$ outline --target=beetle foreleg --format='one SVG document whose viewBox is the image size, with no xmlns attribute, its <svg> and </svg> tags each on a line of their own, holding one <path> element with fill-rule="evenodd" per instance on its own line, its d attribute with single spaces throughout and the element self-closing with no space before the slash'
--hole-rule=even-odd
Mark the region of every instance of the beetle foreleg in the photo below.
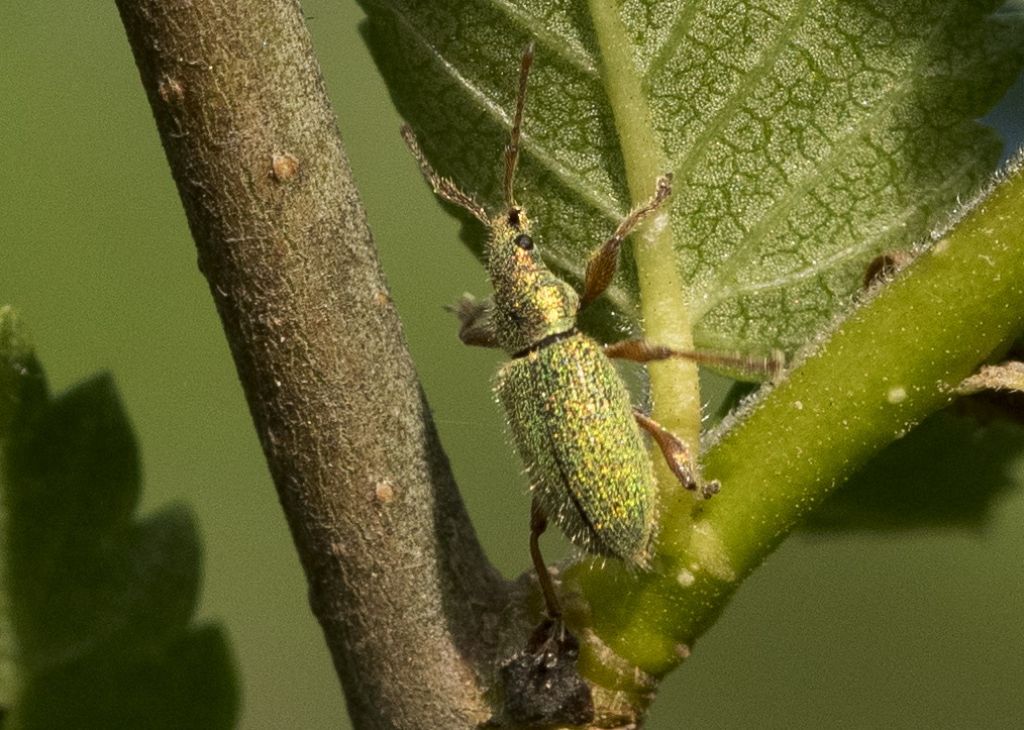
<svg viewBox="0 0 1024 730">
<path fill-rule="evenodd" d="M 584 287 L 579 306 L 580 310 L 603 294 L 610 284 L 616 272 L 621 244 L 645 218 L 659 208 L 671 193 L 671 173 L 657 178 L 655 193 L 647 201 L 634 207 L 617 228 L 611 237 L 592 253 L 587 265 Z"/>
<path fill-rule="evenodd" d="M 464 294 L 455 305 L 449 306 L 445 308 L 457 315 L 460 323 L 459 337 L 462 342 L 467 345 L 491 348 L 500 348 L 491 318 L 492 304 L 490 298 L 483 300 L 479 300 L 469 294 Z"/>
</svg>

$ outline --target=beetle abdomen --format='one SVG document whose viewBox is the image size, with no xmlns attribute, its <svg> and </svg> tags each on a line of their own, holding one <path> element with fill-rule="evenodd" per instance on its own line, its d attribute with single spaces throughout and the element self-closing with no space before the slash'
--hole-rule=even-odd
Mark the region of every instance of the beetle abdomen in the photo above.
<svg viewBox="0 0 1024 730">
<path fill-rule="evenodd" d="M 497 376 L 496 393 L 507 414 L 512 434 L 531 480 L 531 489 L 550 519 L 554 520 L 573 542 L 589 552 L 617 557 L 631 564 L 644 564 L 654 516 L 653 470 L 632 411 L 629 395 L 618 373 L 595 341 L 582 334 L 574 334 L 532 351 L 502 366 Z"/>
</svg>

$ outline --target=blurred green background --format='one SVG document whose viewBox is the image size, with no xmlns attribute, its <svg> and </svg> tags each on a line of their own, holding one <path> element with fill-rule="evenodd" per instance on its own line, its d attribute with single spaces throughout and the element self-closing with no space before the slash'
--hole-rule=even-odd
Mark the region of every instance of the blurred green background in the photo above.
<svg viewBox="0 0 1024 730">
<path fill-rule="evenodd" d="M 344 703 L 317 625 L 307 607 L 305 585 L 241 393 L 139 80 L 113 3 L 6 3 L 0 28 L 0 302 L 16 305 L 34 334 L 40 356 L 58 391 L 98 369 L 112 370 L 137 430 L 145 474 L 144 511 L 180 499 L 195 509 L 205 544 L 205 582 L 200 617 L 225 623 L 236 651 L 243 694 L 242 728 L 345 728 Z M 687 664 L 666 683 L 651 717 L 650 728 L 702 727 L 1012 727 L 1024 722 L 1024 493 L 1017 489 L 1001 500 L 984 530 L 791 538 L 745 586 Z M 488 387 L 498 354 L 459 346 L 452 318 L 441 309 L 464 291 L 486 292 L 482 270 L 458 242 L 458 225 L 434 202 L 397 135 L 398 119 L 357 31 L 362 12 L 352 3 L 304 2 L 342 132 L 413 354 L 463 493 L 487 551 L 508 576 L 526 568 L 528 498 Z M 1004 107 L 1004 122 L 1020 111 Z"/>
</svg>

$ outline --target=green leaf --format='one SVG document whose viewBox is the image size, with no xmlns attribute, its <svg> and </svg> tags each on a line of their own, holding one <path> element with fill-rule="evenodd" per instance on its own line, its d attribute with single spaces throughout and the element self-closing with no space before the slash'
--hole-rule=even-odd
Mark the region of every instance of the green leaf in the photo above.
<svg viewBox="0 0 1024 730">
<path fill-rule="evenodd" d="M 140 490 L 140 472 L 134 435 L 109 374 L 96 376 L 55 397 L 48 396 L 43 375 L 12 312 L 0 310 L 0 419 L 2 550 L 5 665 L 3 699 L 11 707 L 4 728 L 95 727 L 231 727 L 237 702 L 234 672 L 226 641 L 219 627 L 192 627 L 200 579 L 200 547 L 193 517 L 185 507 L 175 505 L 142 520 L 135 516 Z"/>
<path fill-rule="evenodd" d="M 216 626 L 200 626 L 179 635 L 149 652 L 97 653 L 75 658 L 38 677 L 27 686 L 11 719 L 11 727 L 30 728 L 146 728 L 176 730 L 183 728 L 229 728 L 235 725 L 237 689 L 230 670 L 232 658 L 224 632 Z"/>
<path fill-rule="evenodd" d="M 500 204 L 500 153 L 507 138 L 519 53 L 534 38 L 538 48 L 527 105 L 518 199 L 530 209 L 548 260 L 577 281 L 589 251 L 607 236 L 631 203 L 647 196 L 662 170 L 675 172 L 670 248 L 677 292 L 646 284 L 640 302 L 637 265 L 627 260 L 609 302 L 635 322 L 642 311 L 649 336 L 671 336 L 652 321 L 659 308 L 688 306 L 693 336 L 699 346 L 746 351 L 796 348 L 829 323 L 856 295 L 867 263 L 881 251 L 906 248 L 925 238 L 958 200 L 988 176 L 1000 155 L 996 136 L 975 122 L 1008 86 L 1021 68 L 1020 13 L 993 14 L 1000 2 L 971 0 L 815 3 L 805 0 L 778 2 L 607 2 L 465 0 L 447 3 L 359 0 L 369 16 L 365 34 L 401 113 L 412 123 L 433 165 L 492 208 Z M 660 248 L 640 263 L 644 281 L 670 268 Z M 478 249 L 484 233 L 472 222 L 466 235 Z"/>
</svg>

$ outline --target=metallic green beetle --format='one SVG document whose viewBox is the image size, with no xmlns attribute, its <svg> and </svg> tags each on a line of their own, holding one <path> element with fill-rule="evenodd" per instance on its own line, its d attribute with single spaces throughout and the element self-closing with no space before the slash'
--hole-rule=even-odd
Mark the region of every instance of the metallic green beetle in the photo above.
<svg viewBox="0 0 1024 730">
<path fill-rule="evenodd" d="M 698 490 L 686 444 L 633 407 L 626 387 L 609 358 L 621 358 L 641 362 L 678 357 L 702 360 L 723 358 L 656 346 L 641 340 L 629 340 L 603 347 L 575 327 L 579 311 L 606 291 L 615 273 L 622 241 L 669 197 L 671 176 L 659 177 L 653 197 L 630 212 L 609 239 L 590 256 L 582 294 L 546 268 L 531 233 L 531 225 L 525 210 L 515 202 L 513 191 L 528 73 L 533 60 L 532 45 L 523 56 L 511 139 L 505 150 L 504 209 L 492 217 L 470 196 L 432 170 L 408 125 L 401 132 L 436 195 L 467 210 L 490 229 L 485 258 L 494 293 L 483 302 L 466 295 L 455 308 L 461 323 L 460 337 L 466 344 L 503 348 L 512 358 L 497 374 L 495 391 L 505 411 L 515 443 L 529 475 L 533 497 L 531 525 L 531 552 L 551 616 L 558 616 L 559 606 L 537 544 L 549 516 L 576 545 L 594 554 L 614 557 L 641 568 L 648 566 L 657 506 L 652 463 L 640 431 L 647 431 L 660 448 L 673 472 L 687 489 Z M 711 481 L 699 489 L 705 497 L 713 494 L 719 486 Z"/>
</svg>

